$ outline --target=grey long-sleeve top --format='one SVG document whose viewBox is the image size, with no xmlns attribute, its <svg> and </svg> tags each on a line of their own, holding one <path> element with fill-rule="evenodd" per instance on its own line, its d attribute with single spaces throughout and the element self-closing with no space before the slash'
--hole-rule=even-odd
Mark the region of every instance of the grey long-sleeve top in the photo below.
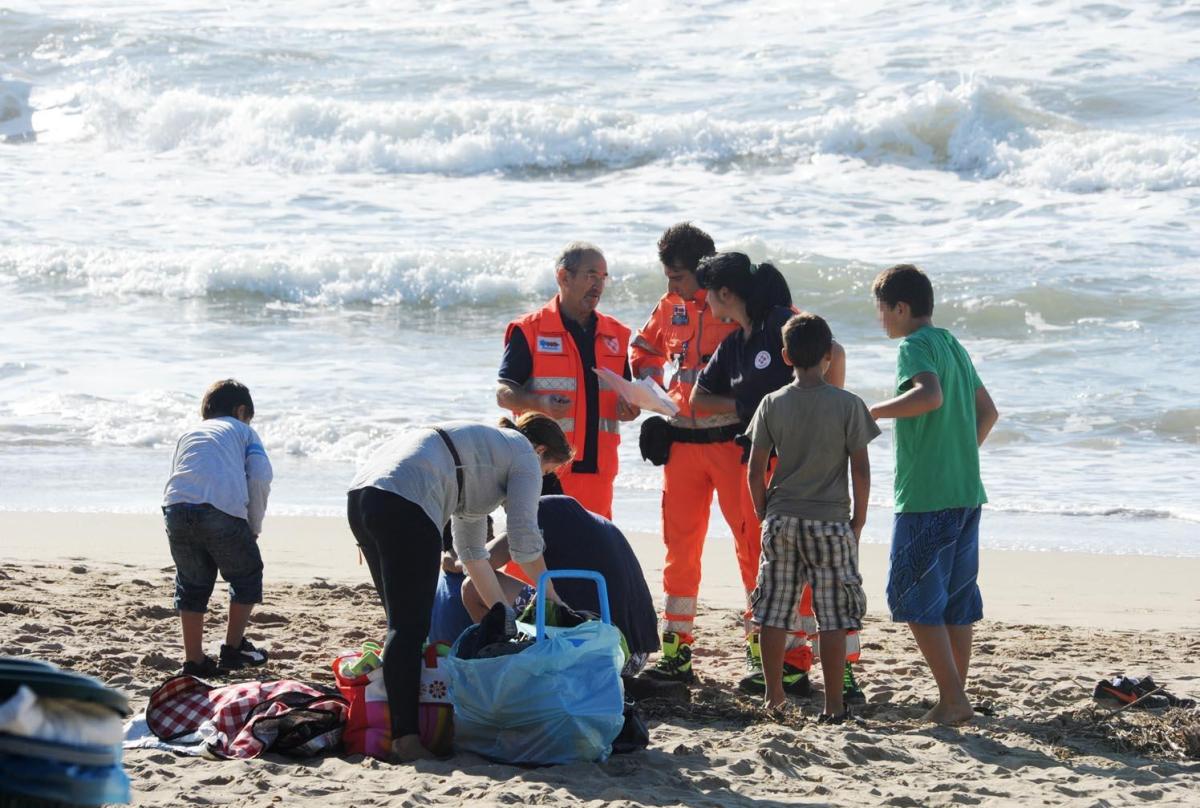
<svg viewBox="0 0 1200 808">
<path fill-rule="evenodd" d="M 461 459 L 466 497 L 461 506 L 454 461 L 442 438 L 431 428 L 413 428 L 385 442 L 362 465 L 351 484 L 350 491 L 370 487 L 393 493 L 420 506 L 439 530 L 450 520 L 455 551 L 462 561 L 488 559 L 486 517 L 502 504 L 505 510 L 511 557 L 521 564 L 542 556 L 544 543 L 536 521 L 542 481 L 540 461 L 530 442 L 515 430 L 459 421 L 439 425 L 450 437 Z"/>
</svg>

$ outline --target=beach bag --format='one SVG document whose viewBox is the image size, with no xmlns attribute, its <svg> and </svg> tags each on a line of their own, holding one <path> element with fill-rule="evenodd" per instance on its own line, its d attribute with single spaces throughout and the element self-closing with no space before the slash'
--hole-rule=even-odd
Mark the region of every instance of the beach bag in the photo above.
<svg viewBox="0 0 1200 808">
<path fill-rule="evenodd" d="M 536 643 L 516 654 L 483 659 L 461 659 L 457 651 L 475 627 L 464 632 L 443 662 L 448 675 L 450 699 L 455 713 L 454 747 L 507 763 L 538 765 L 604 761 L 611 753 L 611 745 L 624 725 L 624 698 L 620 672 L 623 664 L 619 631 L 612 624 L 604 576 L 592 571 L 562 570 L 544 573 L 538 583 L 535 626 L 524 626 L 536 636 Z M 589 621 L 572 628 L 555 629 L 546 627 L 545 589 L 551 578 L 583 578 L 597 582 L 602 621 Z"/>
<path fill-rule="evenodd" d="M 451 648 L 444 643 L 427 644 L 422 656 L 418 714 L 420 739 L 423 745 L 436 755 L 443 756 L 450 754 L 453 735 L 453 709 L 449 699 L 449 688 L 444 661 Z"/>
<path fill-rule="evenodd" d="M 356 676 L 346 674 L 343 670 L 344 661 L 352 664 L 361 658 L 362 652 L 353 652 L 340 655 L 334 659 L 332 665 L 338 689 L 349 705 L 342 737 L 343 746 L 347 754 L 362 754 L 385 760 L 390 757 L 391 737 L 391 720 L 382 666 Z"/>
</svg>

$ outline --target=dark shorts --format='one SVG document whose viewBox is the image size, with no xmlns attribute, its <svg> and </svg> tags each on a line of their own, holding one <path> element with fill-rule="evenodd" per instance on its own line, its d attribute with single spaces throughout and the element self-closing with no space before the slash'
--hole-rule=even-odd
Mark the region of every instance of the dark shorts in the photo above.
<svg viewBox="0 0 1200 808">
<path fill-rule="evenodd" d="M 978 565 L 978 544 L 981 507 L 949 509 L 924 513 L 895 513 L 887 597 L 893 621 L 935 625 L 969 625 L 982 619 L 982 597 L 977 583 Z"/>
<path fill-rule="evenodd" d="M 210 505 L 172 505 L 163 509 L 171 554 L 176 566 L 174 606 L 178 610 L 204 613 L 213 590 L 218 572 L 228 582 L 231 602 L 242 604 L 261 604 L 263 563 L 257 541 L 246 520 L 231 516 Z"/>
</svg>

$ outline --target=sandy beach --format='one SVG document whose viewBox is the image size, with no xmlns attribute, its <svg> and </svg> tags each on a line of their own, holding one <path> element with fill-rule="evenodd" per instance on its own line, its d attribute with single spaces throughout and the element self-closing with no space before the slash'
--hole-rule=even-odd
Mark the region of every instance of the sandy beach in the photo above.
<svg viewBox="0 0 1200 808">
<path fill-rule="evenodd" d="M 663 607 L 663 509 L 676 510 L 679 542 L 694 541 L 693 518 L 709 508 L 690 701 L 643 701 L 650 748 L 598 764 L 522 769 L 467 754 L 403 767 L 354 756 L 212 760 L 142 747 L 124 753 L 136 806 L 721 806 L 1200 806 L 1200 708 L 1112 711 L 1091 698 L 1098 680 L 1149 675 L 1178 697 L 1200 698 L 1200 109 L 1200 1 L 803 3 L 383 3 L 370 0 L 210 3 L 193 0 L 0 0 L 0 580 L 0 654 L 48 660 L 126 691 L 136 712 L 181 668 L 184 650 L 173 594 L 174 568 L 159 507 L 181 436 L 197 428 L 212 383 L 233 378 L 251 391 L 231 475 L 209 480 L 204 458 L 189 466 L 194 500 L 236 513 L 273 468 L 262 546 L 265 595 L 246 632 L 271 661 L 218 682 L 288 679 L 330 688 L 333 658 L 385 637 L 385 616 L 344 518 L 349 481 L 393 435 L 455 420 L 494 425 L 503 414 L 554 408 L 589 492 L 603 495 L 640 561 L 657 607 Z M 818 664 L 812 698 L 771 714 L 737 688 L 746 671 L 742 588 L 729 527 L 708 487 L 735 468 L 675 458 L 670 486 L 639 445 L 651 409 L 628 422 L 595 387 L 591 365 L 638 377 L 660 378 L 682 404 L 694 387 L 732 393 L 743 429 L 766 391 L 790 381 L 775 344 L 784 305 L 821 316 L 846 355 L 828 375 L 871 407 L 918 386 L 907 406 L 874 411 L 882 431 L 870 444 L 866 523 L 859 558 L 868 604 L 857 677 L 868 700 L 844 726 L 817 723 L 824 696 Z M 984 619 L 976 629 L 967 691 L 978 713 L 963 729 L 923 724 L 937 689 L 907 625 L 891 623 L 885 599 L 893 512 L 985 502 L 979 536 Z M 22 756 L 34 723 L 0 722 L 0 785 L 45 772 Z M 219 657 L 228 593 L 218 580 L 206 623 L 205 652 Z M 976 462 L 967 433 L 951 429 L 974 399 L 974 438 L 989 419 L 988 398 L 1000 414 Z M 874 280 L 910 263 L 932 284 L 885 295 Z M 458 511 L 484 512 L 468 500 L 499 488 L 461 479 Z M 549 408 L 521 393 L 565 394 L 576 407 Z M 420 577 L 398 561 L 390 590 Z M 562 692 L 521 678 L 522 693 Z"/>
<path fill-rule="evenodd" d="M 358 758 L 289 759 L 274 756 L 247 762 L 205 760 L 135 749 L 125 755 L 138 806 L 274 804 L 315 806 L 507 804 L 696 806 L 1033 804 L 1056 805 L 1192 804 L 1200 782 L 1200 724 L 1195 711 L 1173 710 L 1108 718 L 1090 702 L 1091 687 L 1101 675 L 1150 673 L 1180 695 L 1200 695 L 1200 560 L 1041 553 L 985 552 L 983 587 L 988 618 L 978 628 L 970 694 L 995 712 L 964 729 L 937 728 L 918 722 L 934 692 L 908 632 L 882 614 L 886 547 L 864 544 L 864 573 L 872 608 L 866 629 L 861 679 L 870 701 L 853 724 L 833 728 L 816 725 L 817 703 L 800 702 L 785 719 L 771 718 L 735 690 L 743 665 L 737 629 L 735 568 L 729 543 L 713 540 L 707 548 L 698 658 L 701 680 L 690 705 L 646 703 L 652 739 L 650 750 L 601 763 L 529 770 L 492 763 L 470 755 L 401 768 Z M 172 571 L 158 518 L 146 515 L 7 513 L 0 515 L 0 653 L 45 658 L 128 690 L 137 706 L 178 667 L 177 621 L 170 605 Z M 266 599 L 253 618 L 250 636 L 273 650 L 274 661 L 258 675 L 331 684 L 327 662 L 337 650 L 383 634 L 382 613 L 340 519 L 271 517 L 262 540 L 266 562 Z M 662 564 L 656 537 L 631 537 L 655 591 Z M 214 614 L 207 637 L 214 641 L 223 613 Z"/>
</svg>

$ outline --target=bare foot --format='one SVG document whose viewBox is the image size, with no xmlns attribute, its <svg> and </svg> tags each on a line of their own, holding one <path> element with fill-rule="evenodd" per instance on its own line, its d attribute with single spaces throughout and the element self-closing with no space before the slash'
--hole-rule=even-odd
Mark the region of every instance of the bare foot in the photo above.
<svg viewBox="0 0 1200 808">
<path fill-rule="evenodd" d="M 789 703 L 786 692 L 781 688 L 777 689 L 767 688 L 762 708 L 768 712 L 775 712 L 784 709 Z"/>
<path fill-rule="evenodd" d="M 391 761 L 395 763 L 409 763 L 421 760 L 436 760 L 436 756 L 421 743 L 419 735 L 411 734 L 394 739 L 391 745 Z"/>
<path fill-rule="evenodd" d="M 971 722 L 975 714 L 972 705 L 968 702 L 964 702 L 945 705 L 940 701 L 923 716 L 922 720 L 945 726 L 960 726 Z"/>
<path fill-rule="evenodd" d="M 785 694 L 776 699 L 767 696 L 762 703 L 762 708 L 766 715 L 775 721 L 782 723 L 789 723 L 797 717 L 797 709 L 795 704 L 791 702 Z"/>
</svg>

